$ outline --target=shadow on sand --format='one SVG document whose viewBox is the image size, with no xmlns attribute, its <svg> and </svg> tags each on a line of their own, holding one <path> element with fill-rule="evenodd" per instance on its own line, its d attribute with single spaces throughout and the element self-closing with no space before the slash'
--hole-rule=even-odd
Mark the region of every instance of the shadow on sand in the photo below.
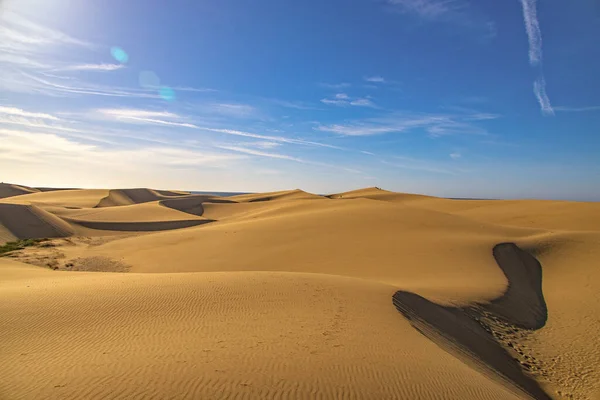
<svg viewBox="0 0 600 400">
<path fill-rule="evenodd" d="M 493 255 L 508 280 L 508 288 L 503 295 L 487 304 L 478 304 L 468 307 L 444 307 L 430 301 L 414 293 L 403 291 L 396 292 L 393 297 L 393 304 L 411 323 L 413 327 L 445 350 L 471 365 L 475 364 L 493 376 L 511 384 L 535 399 L 552 399 L 542 390 L 537 381 L 524 372 L 533 368 L 531 363 L 517 360 L 507 351 L 506 346 L 518 350 L 510 339 L 520 331 L 539 329 L 545 325 L 547 318 L 547 310 L 542 291 L 542 269 L 540 263 L 531 255 L 513 243 L 504 243 L 494 246 Z"/>
</svg>

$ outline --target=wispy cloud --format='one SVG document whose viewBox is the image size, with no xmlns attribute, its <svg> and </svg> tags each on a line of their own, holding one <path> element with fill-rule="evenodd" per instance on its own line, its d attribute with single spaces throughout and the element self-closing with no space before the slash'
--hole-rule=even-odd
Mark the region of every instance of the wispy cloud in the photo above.
<svg viewBox="0 0 600 400">
<path fill-rule="evenodd" d="M 364 80 L 368 82 L 375 83 L 385 83 L 386 81 L 383 77 L 379 76 L 372 76 L 370 77 L 365 77 Z"/>
<path fill-rule="evenodd" d="M 0 106 L 0 114 L 22 117 L 42 119 L 47 120 L 58 121 L 59 119 L 58 117 L 45 113 L 39 113 L 26 111 L 15 107 L 10 107 Z"/>
<path fill-rule="evenodd" d="M 521 0 L 525 25 L 529 43 L 529 58 L 531 65 L 536 65 L 540 63 L 542 59 L 542 37 L 538 19 L 537 17 L 536 0 Z"/>
<path fill-rule="evenodd" d="M 352 106 L 368 107 L 375 108 L 376 106 L 370 99 L 366 98 L 358 98 L 351 101 L 350 104 Z"/>
<path fill-rule="evenodd" d="M 181 127 L 201 130 L 235 136 L 257 139 L 264 142 L 279 143 L 308 146 L 319 147 L 341 150 L 347 150 L 341 147 L 333 145 L 301 139 L 279 136 L 273 136 L 254 133 L 232 129 L 201 126 L 196 123 L 189 117 L 174 113 L 162 110 L 133 109 L 125 108 L 119 109 L 96 109 L 92 110 L 86 114 L 89 118 L 106 119 L 125 123 L 138 124 L 144 124 Z"/>
<path fill-rule="evenodd" d="M 299 158 L 283 154 L 277 153 L 267 152 L 246 147 L 225 145 L 216 146 L 222 149 L 238 152 L 246 154 L 264 157 L 271 158 L 288 160 L 305 163 L 303 162 L 305 161 Z"/>
<path fill-rule="evenodd" d="M 360 120 L 344 124 L 339 124 L 319 125 L 315 129 L 319 131 L 333 133 L 346 136 L 366 136 L 405 132 L 418 129 L 422 129 L 430 135 L 435 137 L 445 135 L 464 134 L 487 135 L 488 133 L 486 129 L 474 124 L 478 119 L 474 119 L 473 115 L 451 114 L 399 113 L 395 113 L 385 117 Z"/>
<path fill-rule="evenodd" d="M 462 154 L 457 152 L 452 152 L 454 153 L 449 154 L 450 158 L 454 159 L 458 159 L 462 157 Z"/>
<path fill-rule="evenodd" d="M 29 52 L 35 47 L 45 49 L 49 46 L 56 45 L 67 45 L 76 46 L 93 47 L 90 43 L 70 36 L 64 33 L 27 19 L 16 13 L 8 9 L 4 8 L 2 25 L 0 25 L 0 37 L 5 40 L 0 41 L 0 48 L 12 51 L 16 50 L 21 51 Z"/>
<path fill-rule="evenodd" d="M 60 70 L 69 71 L 113 71 L 118 70 L 124 68 L 124 64 L 108 64 L 102 63 L 100 64 L 78 64 L 66 66 L 58 69 Z"/>
<path fill-rule="evenodd" d="M 338 90 L 347 88 L 351 86 L 351 84 L 343 82 L 341 83 L 333 83 L 335 84 L 329 83 L 320 83 L 319 85 L 326 88 Z"/>
<path fill-rule="evenodd" d="M 416 17 L 421 21 L 430 22 L 439 22 L 450 23 L 461 27 L 471 31 L 480 33 L 476 37 L 478 41 L 486 43 L 497 36 L 497 31 L 496 24 L 486 16 L 482 15 L 472 8 L 469 0 L 381 0 L 386 4 L 387 8 L 395 12 Z"/>
<path fill-rule="evenodd" d="M 596 111 L 600 111 L 600 106 L 589 106 L 579 107 L 559 106 L 555 106 L 557 107 L 553 107 L 554 111 L 567 112 L 583 112 Z"/>
<path fill-rule="evenodd" d="M 0 90 L 6 92 L 34 94 L 56 97 L 74 97 L 88 95 L 93 96 L 159 99 L 160 97 L 155 91 L 139 89 L 118 87 L 92 83 L 78 80 L 72 77 L 63 77 L 40 71 L 29 71 L 8 69 L 0 74 Z"/>
<path fill-rule="evenodd" d="M 318 109 L 314 106 L 303 102 L 293 101 L 289 101 L 278 99 L 264 99 L 269 102 L 282 107 L 294 109 L 299 110 L 313 110 Z"/>
<path fill-rule="evenodd" d="M 138 109 L 98 109 L 93 112 L 101 116 L 120 121 L 133 123 L 152 124 L 157 125 L 181 127 L 198 129 L 198 126 L 187 122 L 183 122 L 183 118 L 177 114 L 169 112 L 163 111 L 142 110 Z"/>
<path fill-rule="evenodd" d="M 60 56 L 61 52 L 67 54 L 81 56 L 97 47 L 92 44 L 67 34 L 27 19 L 12 11 L 3 8 L 2 20 L 0 24 L 0 91 L 7 93 L 21 93 L 61 97 L 70 97 L 90 95 L 99 96 L 142 98 L 160 98 L 156 91 L 114 87 L 102 84 L 97 84 L 79 80 L 82 75 L 70 76 L 75 72 L 109 72 L 124 68 L 121 64 L 107 63 L 86 63 L 71 59 L 67 62 Z"/>
<path fill-rule="evenodd" d="M 77 39 L 57 30 L 35 23 L 8 9 L 4 8 L 0 28 L 0 61 L 4 68 L 11 66 L 30 68 L 43 68 L 54 62 L 49 55 L 55 49 L 61 47 L 84 47 L 89 48 L 93 47 L 90 43 Z"/>
<path fill-rule="evenodd" d="M 541 64 L 542 60 L 542 36 L 537 14 L 537 0 L 521 0 L 525 25 L 529 46 L 529 61 L 532 66 L 537 66 Z M 552 116 L 555 114 L 548 96 L 546 92 L 546 83 L 542 67 L 540 70 L 540 76 L 534 82 L 534 93 L 539 103 L 543 115 L 548 116 Z"/>
<path fill-rule="evenodd" d="M 543 115 L 553 115 L 555 114 L 549 99 L 546 92 L 546 83 L 544 78 L 542 74 L 534 83 L 534 93 L 540 105 Z"/>
<path fill-rule="evenodd" d="M 223 146 L 216 146 L 222 149 L 238 152 L 245 154 L 269 158 L 286 160 L 300 163 L 305 164 L 312 165 L 334 169 L 354 173 L 362 173 L 361 171 L 343 166 L 334 164 L 323 163 L 318 161 L 309 160 L 280 153 L 267 152 L 258 150 L 252 148 L 237 146 L 221 145 Z"/>
<path fill-rule="evenodd" d="M 137 168 L 146 168 L 158 165 L 174 167 L 192 167 L 200 165 L 207 165 L 214 166 L 243 158 L 233 153 L 221 153 L 193 150 L 169 146 L 138 147 L 132 148 L 122 146 L 117 150 L 83 143 L 54 134 L 0 129 L 0 139 L 3 143 L 2 161 L 12 160 L 27 163 L 52 165 L 56 162 L 71 162 L 76 161 L 80 168 L 98 165 L 105 167 L 109 165 L 114 168 L 129 168 L 133 165 Z"/>
<path fill-rule="evenodd" d="M 325 98 L 320 100 L 323 104 L 339 106 L 353 106 L 366 107 L 377 108 L 376 104 L 368 98 L 351 98 L 348 94 L 344 93 L 337 93 L 331 98 Z"/>
<path fill-rule="evenodd" d="M 278 136 L 272 136 L 264 135 L 236 130 L 219 128 L 198 127 L 198 129 L 230 135 L 237 136 L 252 138 L 275 142 L 308 146 L 312 146 L 328 148 L 340 150 L 346 150 L 341 147 L 318 142 L 311 141 Z"/>
<path fill-rule="evenodd" d="M 421 171 L 438 174 L 451 175 L 456 175 L 457 173 L 455 171 L 440 165 L 438 163 L 406 157 L 395 157 L 395 161 L 390 161 L 384 160 L 380 162 L 383 164 L 392 167 L 411 170 Z"/>
<path fill-rule="evenodd" d="M 464 1 L 458 0 L 387 0 L 388 4 L 396 8 L 399 12 L 415 14 L 423 18 L 429 19 L 433 19 L 462 10 L 465 6 Z"/>
<path fill-rule="evenodd" d="M 334 99 L 325 98 L 320 100 L 322 103 L 328 105 L 345 106 L 349 105 L 349 101 Z"/>
</svg>

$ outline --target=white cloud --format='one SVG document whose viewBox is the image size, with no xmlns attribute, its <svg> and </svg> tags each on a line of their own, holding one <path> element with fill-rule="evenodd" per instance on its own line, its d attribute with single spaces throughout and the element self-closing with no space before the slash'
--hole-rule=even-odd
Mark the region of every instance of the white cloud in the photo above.
<svg viewBox="0 0 600 400">
<path fill-rule="evenodd" d="M 323 104 L 339 106 L 345 107 L 350 106 L 355 106 L 376 108 L 377 106 L 370 99 L 366 98 L 352 98 L 345 93 L 338 93 L 332 98 L 325 98 L 320 100 Z"/>
<path fill-rule="evenodd" d="M 536 0 L 521 0 L 525 25 L 529 43 L 529 58 L 531 65 L 536 65 L 540 63 L 542 59 L 542 37 L 538 19 L 537 17 Z"/>
<path fill-rule="evenodd" d="M 459 0 L 387 0 L 388 4 L 393 5 L 399 12 L 415 14 L 423 18 L 429 19 L 433 19 L 452 13 L 459 11 L 465 7 L 464 1 Z"/>
<path fill-rule="evenodd" d="M 236 136 L 252 138 L 260 140 L 263 146 L 275 147 L 275 143 L 281 143 L 299 145 L 320 147 L 341 150 L 346 150 L 341 147 L 318 142 L 280 136 L 276 136 L 264 135 L 231 129 L 200 126 L 194 123 L 188 117 L 168 111 L 160 110 L 117 108 L 115 109 L 96 109 L 87 113 L 87 117 L 94 118 L 103 120 L 107 119 L 126 123 L 139 124 L 146 124 L 170 126 L 181 127 L 202 130 Z"/>
<path fill-rule="evenodd" d="M 162 146 L 127 148 L 121 145 L 119 149 L 112 149 L 86 144 L 54 134 L 0 129 L 0 140 L 3 144 L 2 161 L 11 160 L 27 163 L 54 165 L 55 162 L 63 163 L 76 162 L 79 169 L 96 165 L 109 166 L 117 169 L 122 167 L 139 169 L 150 168 L 154 166 L 167 166 L 180 167 L 185 166 L 212 165 L 240 159 L 241 155 L 209 152 L 178 148 L 171 146 Z"/>
<path fill-rule="evenodd" d="M 458 159 L 462 157 L 462 154 L 458 153 L 459 152 L 455 152 L 448 155 L 453 159 Z"/>
<path fill-rule="evenodd" d="M 369 107 L 375 108 L 376 106 L 370 99 L 364 98 L 359 98 L 350 102 L 350 105 L 354 106 Z"/>
<path fill-rule="evenodd" d="M 312 165 L 334 169 L 342 170 L 346 172 L 357 173 L 362 173 L 355 169 L 349 168 L 342 166 L 333 164 L 329 164 L 316 161 L 308 160 L 284 154 L 278 153 L 266 152 L 245 147 L 224 145 L 217 147 L 227 150 L 234 151 L 250 155 L 292 161 L 304 164 Z"/>
<path fill-rule="evenodd" d="M 44 113 L 40 113 L 30 112 L 14 107 L 10 107 L 0 106 L 0 114 L 3 114 L 12 116 L 32 118 L 42 119 L 47 120 L 58 121 L 59 119 L 58 117 L 48 114 Z"/>
<path fill-rule="evenodd" d="M 351 85 L 348 83 L 342 82 L 344 83 L 338 83 L 334 84 L 328 83 L 320 83 L 319 85 L 326 88 L 333 89 L 342 89 L 350 87 Z"/>
<path fill-rule="evenodd" d="M 140 109 L 98 109 L 89 114 L 93 117 L 96 114 L 105 119 L 107 118 L 128 123 L 135 123 L 182 127 L 197 129 L 198 126 L 184 121 L 184 118 L 177 114 L 165 111 L 159 111 Z"/>
<path fill-rule="evenodd" d="M 581 112 L 596 111 L 600 111 L 600 106 L 593 106 L 575 107 L 561 106 L 557 106 L 552 108 L 556 111 L 565 112 Z"/>
<path fill-rule="evenodd" d="M 534 83 L 534 93 L 540 105 L 543 114 L 549 116 L 555 114 L 549 99 L 546 92 L 546 84 L 545 80 L 543 76 L 540 76 Z"/>
<path fill-rule="evenodd" d="M 159 99 L 159 95 L 153 91 L 109 86 L 80 81 L 71 77 L 59 77 L 55 75 L 42 72 L 32 71 L 27 72 L 23 71 L 8 70 L 0 74 L 0 90 L 8 92 L 35 94 L 39 94 L 56 97 L 68 97 L 86 95 L 109 97 L 117 97 Z"/>
<path fill-rule="evenodd" d="M 198 129 L 230 135 L 253 138 L 258 139 L 289 144 L 293 144 L 300 145 L 321 147 L 334 149 L 341 150 L 345 150 L 344 148 L 332 145 L 300 139 L 288 138 L 287 137 L 275 136 L 262 135 L 253 133 L 236 130 L 219 128 L 198 127 Z"/>
<path fill-rule="evenodd" d="M 455 134 L 466 134 L 487 135 L 487 130 L 473 123 L 472 115 L 453 114 L 408 114 L 396 113 L 384 118 L 373 118 L 342 124 L 320 125 L 315 128 L 316 130 L 333 133 L 346 136 L 366 136 L 393 133 L 405 132 L 417 129 L 423 129 L 432 136 L 437 136 Z"/>
<path fill-rule="evenodd" d="M 368 82 L 375 83 L 385 83 L 386 81 L 383 77 L 379 76 L 372 76 L 370 77 L 365 77 L 364 80 Z"/>
<path fill-rule="evenodd" d="M 99 64 L 77 64 L 64 67 L 58 69 L 68 71 L 113 71 L 118 70 L 124 68 L 124 64 L 108 64 L 103 63 Z"/>
<path fill-rule="evenodd" d="M 0 17 L 0 68 L 5 69 L 10 66 L 21 68 L 47 68 L 55 61 L 50 55 L 53 50 L 59 47 L 93 47 L 90 43 L 77 39 L 57 30 L 38 24 L 25 18 L 9 9 L 3 8 Z"/>
<path fill-rule="evenodd" d="M 343 125 L 344 124 L 322 125 L 318 126 L 316 129 L 320 131 L 334 133 L 346 136 L 365 136 L 381 134 L 406 130 L 401 127 L 390 125 L 383 125 L 363 124 L 359 124 Z"/>
<path fill-rule="evenodd" d="M 256 142 L 248 143 L 248 145 L 264 149 L 272 149 L 281 146 L 281 143 L 269 141 L 258 141 Z"/>
<path fill-rule="evenodd" d="M 238 146 L 220 145 L 219 148 L 251 155 L 259 156 L 263 157 L 288 160 L 300 162 L 304 162 L 303 160 L 298 158 L 283 154 L 267 152 L 245 147 Z"/>
<path fill-rule="evenodd" d="M 536 0 L 521 0 L 525 25 L 528 38 L 529 48 L 529 61 L 532 66 L 538 66 L 542 61 L 542 36 L 537 14 L 537 8 Z M 542 113 L 547 116 L 555 115 L 546 91 L 546 84 L 543 72 L 543 69 L 540 76 L 534 83 L 534 93 L 540 105 Z"/>
<path fill-rule="evenodd" d="M 93 111 L 102 115 L 111 116 L 117 118 L 180 118 L 179 115 L 170 112 L 164 111 L 158 111 L 143 109 L 128 109 L 124 108 L 118 109 L 98 109 Z"/>
<path fill-rule="evenodd" d="M 320 100 L 323 104 L 341 106 L 346 106 L 350 103 L 349 102 L 345 100 L 341 100 L 329 99 L 325 98 Z"/>
<path fill-rule="evenodd" d="M 395 157 L 398 161 L 381 161 L 382 164 L 397 168 L 421 171 L 439 174 L 455 175 L 457 173 L 455 171 L 433 162 L 421 160 L 405 157 Z"/>
</svg>

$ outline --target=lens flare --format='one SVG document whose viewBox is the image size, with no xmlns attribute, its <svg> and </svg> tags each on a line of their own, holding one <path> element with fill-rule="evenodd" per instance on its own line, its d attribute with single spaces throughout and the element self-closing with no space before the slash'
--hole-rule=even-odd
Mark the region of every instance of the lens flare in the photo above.
<svg viewBox="0 0 600 400">
<path fill-rule="evenodd" d="M 176 96 L 174 90 L 168 87 L 163 87 L 159 90 L 159 94 L 161 97 L 162 98 L 167 101 L 174 101 Z"/>
<path fill-rule="evenodd" d="M 125 51 L 122 48 L 118 47 L 112 47 L 111 50 L 111 55 L 119 62 L 124 64 L 128 62 L 129 57 Z"/>
</svg>

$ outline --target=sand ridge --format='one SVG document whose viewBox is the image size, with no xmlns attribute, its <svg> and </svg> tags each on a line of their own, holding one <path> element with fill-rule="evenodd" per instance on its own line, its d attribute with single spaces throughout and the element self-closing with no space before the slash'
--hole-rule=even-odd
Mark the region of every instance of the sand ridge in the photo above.
<svg viewBox="0 0 600 400">
<path fill-rule="evenodd" d="M 26 194 L 38 192 L 39 190 L 32 188 L 24 186 L 12 184 L 4 183 L 0 183 L 0 199 L 10 197 Z"/>
<path fill-rule="evenodd" d="M 25 194 L 0 200 L 0 220 L 14 218 L 0 227 L 0 240 L 8 241 L 20 228 L 22 236 L 53 228 L 72 237 L 51 239 L 44 248 L 30 247 L 0 259 L 0 355 L 9 362 L 1 369 L 0 398 L 215 398 L 222 394 L 242 398 L 419 398 L 510 399 L 519 398 L 596 399 L 600 382 L 600 322 L 599 271 L 592 267 L 600 256 L 599 203 L 584 203 L 520 200 L 451 200 L 368 188 L 324 197 L 297 190 L 222 197 L 147 189 L 73 190 Z M 14 212 L 35 216 L 35 223 L 20 224 Z M 31 267 L 16 260 L 58 269 Z"/>
</svg>

